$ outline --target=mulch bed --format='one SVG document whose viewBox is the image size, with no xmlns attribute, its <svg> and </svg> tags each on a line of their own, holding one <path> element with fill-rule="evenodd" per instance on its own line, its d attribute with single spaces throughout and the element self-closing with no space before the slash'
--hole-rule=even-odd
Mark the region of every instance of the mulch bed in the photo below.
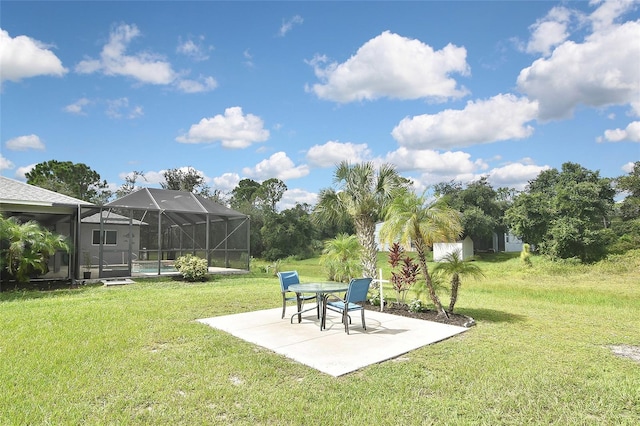
<svg viewBox="0 0 640 426">
<path fill-rule="evenodd" d="M 437 311 L 433 310 L 426 310 L 419 312 L 413 312 L 409 310 L 407 306 L 403 306 L 394 303 L 392 304 L 385 305 L 383 312 L 389 314 L 398 315 L 418 319 L 431 321 L 464 327 L 470 327 L 476 324 L 473 318 L 463 315 L 455 313 L 450 313 L 448 318 L 439 316 Z M 364 305 L 365 309 L 380 312 L 380 306 L 374 306 L 367 302 Z"/>
</svg>

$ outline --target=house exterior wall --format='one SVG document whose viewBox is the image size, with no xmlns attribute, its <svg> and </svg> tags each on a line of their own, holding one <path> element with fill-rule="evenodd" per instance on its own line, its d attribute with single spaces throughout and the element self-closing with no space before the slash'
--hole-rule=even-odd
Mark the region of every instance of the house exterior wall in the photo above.
<svg viewBox="0 0 640 426">
<path fill-rule="evenodd" d="M 435 262 L 441 262 L 449 254 L 457 250 L 462 261 L 470 258 L 474 255 L 473 240 L 468 236 L 463 240 L 450 243 L 435 243 L 433 246 L 433 258 Z"/>
<path fill-rule="evenodd" d="M 129 241 L 131 238 L 131 249 L 134 254 L 139 253 L 139 226 L 135 225 L 131 227 L 127 225 L 114 224 L 104 223 L 104 231 L 116 231 L 116 245 L 107 244 L 103 245 L 103 267 L 110 265 L 123 265 L 129 263 L 128 255 L 129 251 Z M 92 267 L 97 269 L 99 262 L 99 258 L 100 244 L 93 244 L 93 233 L 100 230 L 100 223 L 81 223 L 80 246 L 83 252 L 80 258 L 81 264 L 84 268 L 86 261 L 85 253 L 90 254 Z M 130 236 L 130 230 L 133 235 Z"/>
<path fill-rule="evenodd" d="M 504 234 L 504 239 L 505 244 L 504 252 L 518 252 L 522 251 L 523 243 L 521 239 L 514 235 L 509 232 L 509 233 Z"/>
</svg>

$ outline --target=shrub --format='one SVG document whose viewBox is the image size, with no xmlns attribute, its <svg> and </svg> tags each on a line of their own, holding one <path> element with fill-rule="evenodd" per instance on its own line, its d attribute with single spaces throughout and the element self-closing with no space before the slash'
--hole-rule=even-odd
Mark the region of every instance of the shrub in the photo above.
<svg viewBox="0 0 640 426">
<path fill-rule="evenodd" d="M 406 295 L 411 286 L 416 283 L 419 270 L 419 268 L 408 255 L 403 257 L 404 250 L 398 243 L 394 243 L 389 249 L 389 263 L 392 268 L 400 268 L 399 272 L 391 271 L 391 282 L 397 295 L 397 302 L 401 304 L 405 304 Z"/>
<path fill-rule="evenodd" d="M 190 281 L 203 281 L 206 279 L 208 272 L 208 267 L 206 259 L 200 258 L 191 254 L 187 254 L 176 259 L 174 266 L 182 275 L 185 280 Z"/>
<path fill-rule="evenodd" d="M 520 254 L 520 258 L 524 265 L 528 267 L 531 267 L 532 265 L 530 249 L 530 245 L 526 243 L 524 243 L 522 247 L 522 250 Z"/>
<path fill-rule="evenodd" d="M 420 299 L 413 299 L 409 304 L 409 311 L 417 313 L 420 312 L 424 311 L 424 308 Z"/>
<path fill-rule="evenodd" d="M 28 283 L 31 278 L 47 272 L 49 259 L 59 250 L 69 253 L 69 245 L 64 236 L 54 233 L 43 227 L 37 221 L 20 222 L 17 217 L 4 218 L 0 214 L 0 268 L 3 281 L 15 280 L 20 283 Z"/>
</svg>

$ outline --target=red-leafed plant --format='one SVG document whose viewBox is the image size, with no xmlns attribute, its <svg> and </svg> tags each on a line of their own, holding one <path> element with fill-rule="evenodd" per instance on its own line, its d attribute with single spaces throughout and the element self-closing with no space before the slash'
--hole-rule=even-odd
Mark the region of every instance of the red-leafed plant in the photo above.
<svg viewBox="0 0 640 426">
<path fill-rule="evenodd" d="M 397 302 L 402 305 L 406 305 L 406 294 L 413 284 L 417 281 L 417 277 L 419 270 L 419 265 L 415 264 L 410 256 L 404 256 L 404 249 L 397 243 L 393 243 L 389 250 L 389 263 L 392 269 L 400 268 L 398 269 L 400 270 L 391 272 L 391 282 L 397 295 Z"/>
</svg>

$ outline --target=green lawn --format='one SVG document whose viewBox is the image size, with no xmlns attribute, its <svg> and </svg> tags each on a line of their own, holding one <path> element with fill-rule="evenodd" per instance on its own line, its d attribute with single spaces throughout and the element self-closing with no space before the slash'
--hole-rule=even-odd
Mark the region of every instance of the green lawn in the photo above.
<svg viewBox="0 0 640 426">
<path fill-rule="evenodd" d="M 640 252 L 634 255 L 591 266 L 553 264 L 535 256 L 531 270 L 522 266 L 516 256 L 493 255 L 477 261 L 487 276 L 481 281 L 464 281 L 455 311 L 475 317 L 477 325 L 464 334 L 339 378 L 329 376 L 194 321 L 195 319 L 280 306 L 278 279 L 259 273 L 194 284 L 167 280 L 143 281 L 123 287 L 93 287 L 45 292 L 7 292 L 0 294 L 0 425 L 81 424 L 246 424 L 250 425 L 369 424 L 391 425 L 404 424 L 522 424 L 635 425 L 640 419 L 640 363 L 612 355 L 609 345 L 640 345 Z M 316 259 L 299 262 L 281 262 L 281 270 L 298 268 L 303 279 L 323 279 Z M 386 268 L 384 255 L 379 265 Z"/>
</svg>

